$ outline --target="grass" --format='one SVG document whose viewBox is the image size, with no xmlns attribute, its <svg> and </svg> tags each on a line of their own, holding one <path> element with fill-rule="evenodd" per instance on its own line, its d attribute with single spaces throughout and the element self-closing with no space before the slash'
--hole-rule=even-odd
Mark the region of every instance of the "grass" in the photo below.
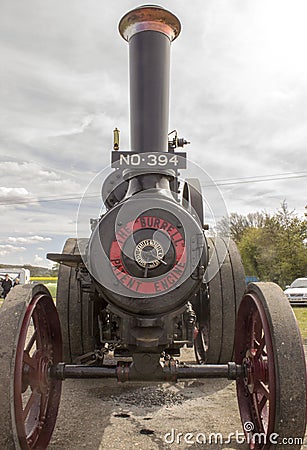
<svg viewBox="0 0 307 450">
<path fill-rule="evenodd" d="M 303 339 L 307 339 L 307 307 L 294 307 L 293 310 L 298 321 L 300 329 Z"/>
<path fill-rule="evenodd" d="M 38 283 L 44 284 L 50 292 L 54 300 L 56 297 L 57 281 L 57 277 L 30 277 L 31 281 Z"/>
<path fill-rule="evenodd" d="M 50 292 L 52 297 L 55 298 L 56 296 L 56 290 L 57 286 L 56 282 L 44 282 L 43 284 L 45 285 Z"/>
</svg>

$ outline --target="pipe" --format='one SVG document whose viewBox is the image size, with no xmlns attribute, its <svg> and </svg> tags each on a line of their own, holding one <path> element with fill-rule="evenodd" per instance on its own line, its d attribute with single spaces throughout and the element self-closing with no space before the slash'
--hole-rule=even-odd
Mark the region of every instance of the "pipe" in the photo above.
<svg viewBox="0 0 307 450">
<path fill-rule="evenodd" d="M 168 11 L 159 6 L 142 6 L 127 13 L 121 20 L 119 24 L 119 31 L 122 37 L 129 42 L 130 90 L 130 116 L 131 138 L 131 150 L 139 153 L 146 152 L 166 152 L 168 147 L 169 99 L 170 48 L 170 44 L 179 35 L 181 27 L 178 18 Z"/>
</svg>

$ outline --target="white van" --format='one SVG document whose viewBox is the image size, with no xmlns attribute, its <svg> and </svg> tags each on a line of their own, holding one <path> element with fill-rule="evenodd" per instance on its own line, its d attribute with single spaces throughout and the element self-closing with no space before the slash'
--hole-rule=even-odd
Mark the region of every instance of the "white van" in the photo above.
<svg viewBox="0 0 307 450">
<path fill-rule="evenodd" d="M 1 283 L 7 273 L 9 276 L 14 285 L 14 281 L 17 277 L 18 278 L 21 285 L 30 283 L 30 271 L 29 269 L 19 268 L 0 268 L 0 297 L 2 294 L 2 288 Z"/>
</svg>

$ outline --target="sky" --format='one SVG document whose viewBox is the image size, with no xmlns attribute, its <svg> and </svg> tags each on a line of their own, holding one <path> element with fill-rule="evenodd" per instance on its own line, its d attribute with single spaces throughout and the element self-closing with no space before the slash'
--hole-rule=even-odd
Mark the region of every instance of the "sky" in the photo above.
<svg viewBox="0 0 307 450">
<path fill-rule="evenodd" d="M 108 170 L 114 127 L 121 130 L 121 149 L 129 149 L 128 45 L 120 36 L 117 29 L 119 20 L 127 11 L 140 5 L 138 1 L 65 0 L 29 0 L 25 2 L 11 0 L 1 3 L 0 28 L 0 214 L 0 263 L 19 264 L 51 265 L 45 258 L 46 252 L 60 252 L 66 239 L 75 236 L 77 222 L 79 236 L 88 237 L 90 233 L 89 217 L 98 217 L 102 204 L 99 193 L 103 179 Z M 181 177 L 193 176 L 195 164 L 203 186 L 205 200 L 211 196 L 209 179 L 218 183 L 215 189 L 224 201 L 226 211 L 242 214 L 263 210 L 271 213 L 277 210 L 283 200 L 302 217 L 306 203 L 307 155 L 307 70 L 306 53 L 307 31 L 307 4 L 305 0 L 187 0 L 161 1 L 157 4 L 173 11 L 181 21 L 182 31 L 171 49 L 171 74 L 170 131 L 177 128 L 179 135 L 192 142 L 186 149 L 192 166 Z"/>
</svg>

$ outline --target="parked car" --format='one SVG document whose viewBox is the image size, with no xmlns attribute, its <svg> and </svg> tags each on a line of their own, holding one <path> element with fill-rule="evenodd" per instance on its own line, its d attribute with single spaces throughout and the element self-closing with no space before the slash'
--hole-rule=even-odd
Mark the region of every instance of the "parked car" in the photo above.
<svg viewBox="0 0 307 450">
<path fill-rule="evenodd" d="M 307 306 L 307 277 L 301 277 L 303 278 L 298 278 L 292 282 L 291 286 L 287 286 L 286 290 L 284 292 L 288 299 L 292 305 L 299 305 L 306 304 Z"/>
<path fill-rule="evenodd" d="M 258 277 L 256 276 L 247 276 L 245 277 L 246 285 L 252 282 L 258 282 L 260 281 Z"/>
</svg>

